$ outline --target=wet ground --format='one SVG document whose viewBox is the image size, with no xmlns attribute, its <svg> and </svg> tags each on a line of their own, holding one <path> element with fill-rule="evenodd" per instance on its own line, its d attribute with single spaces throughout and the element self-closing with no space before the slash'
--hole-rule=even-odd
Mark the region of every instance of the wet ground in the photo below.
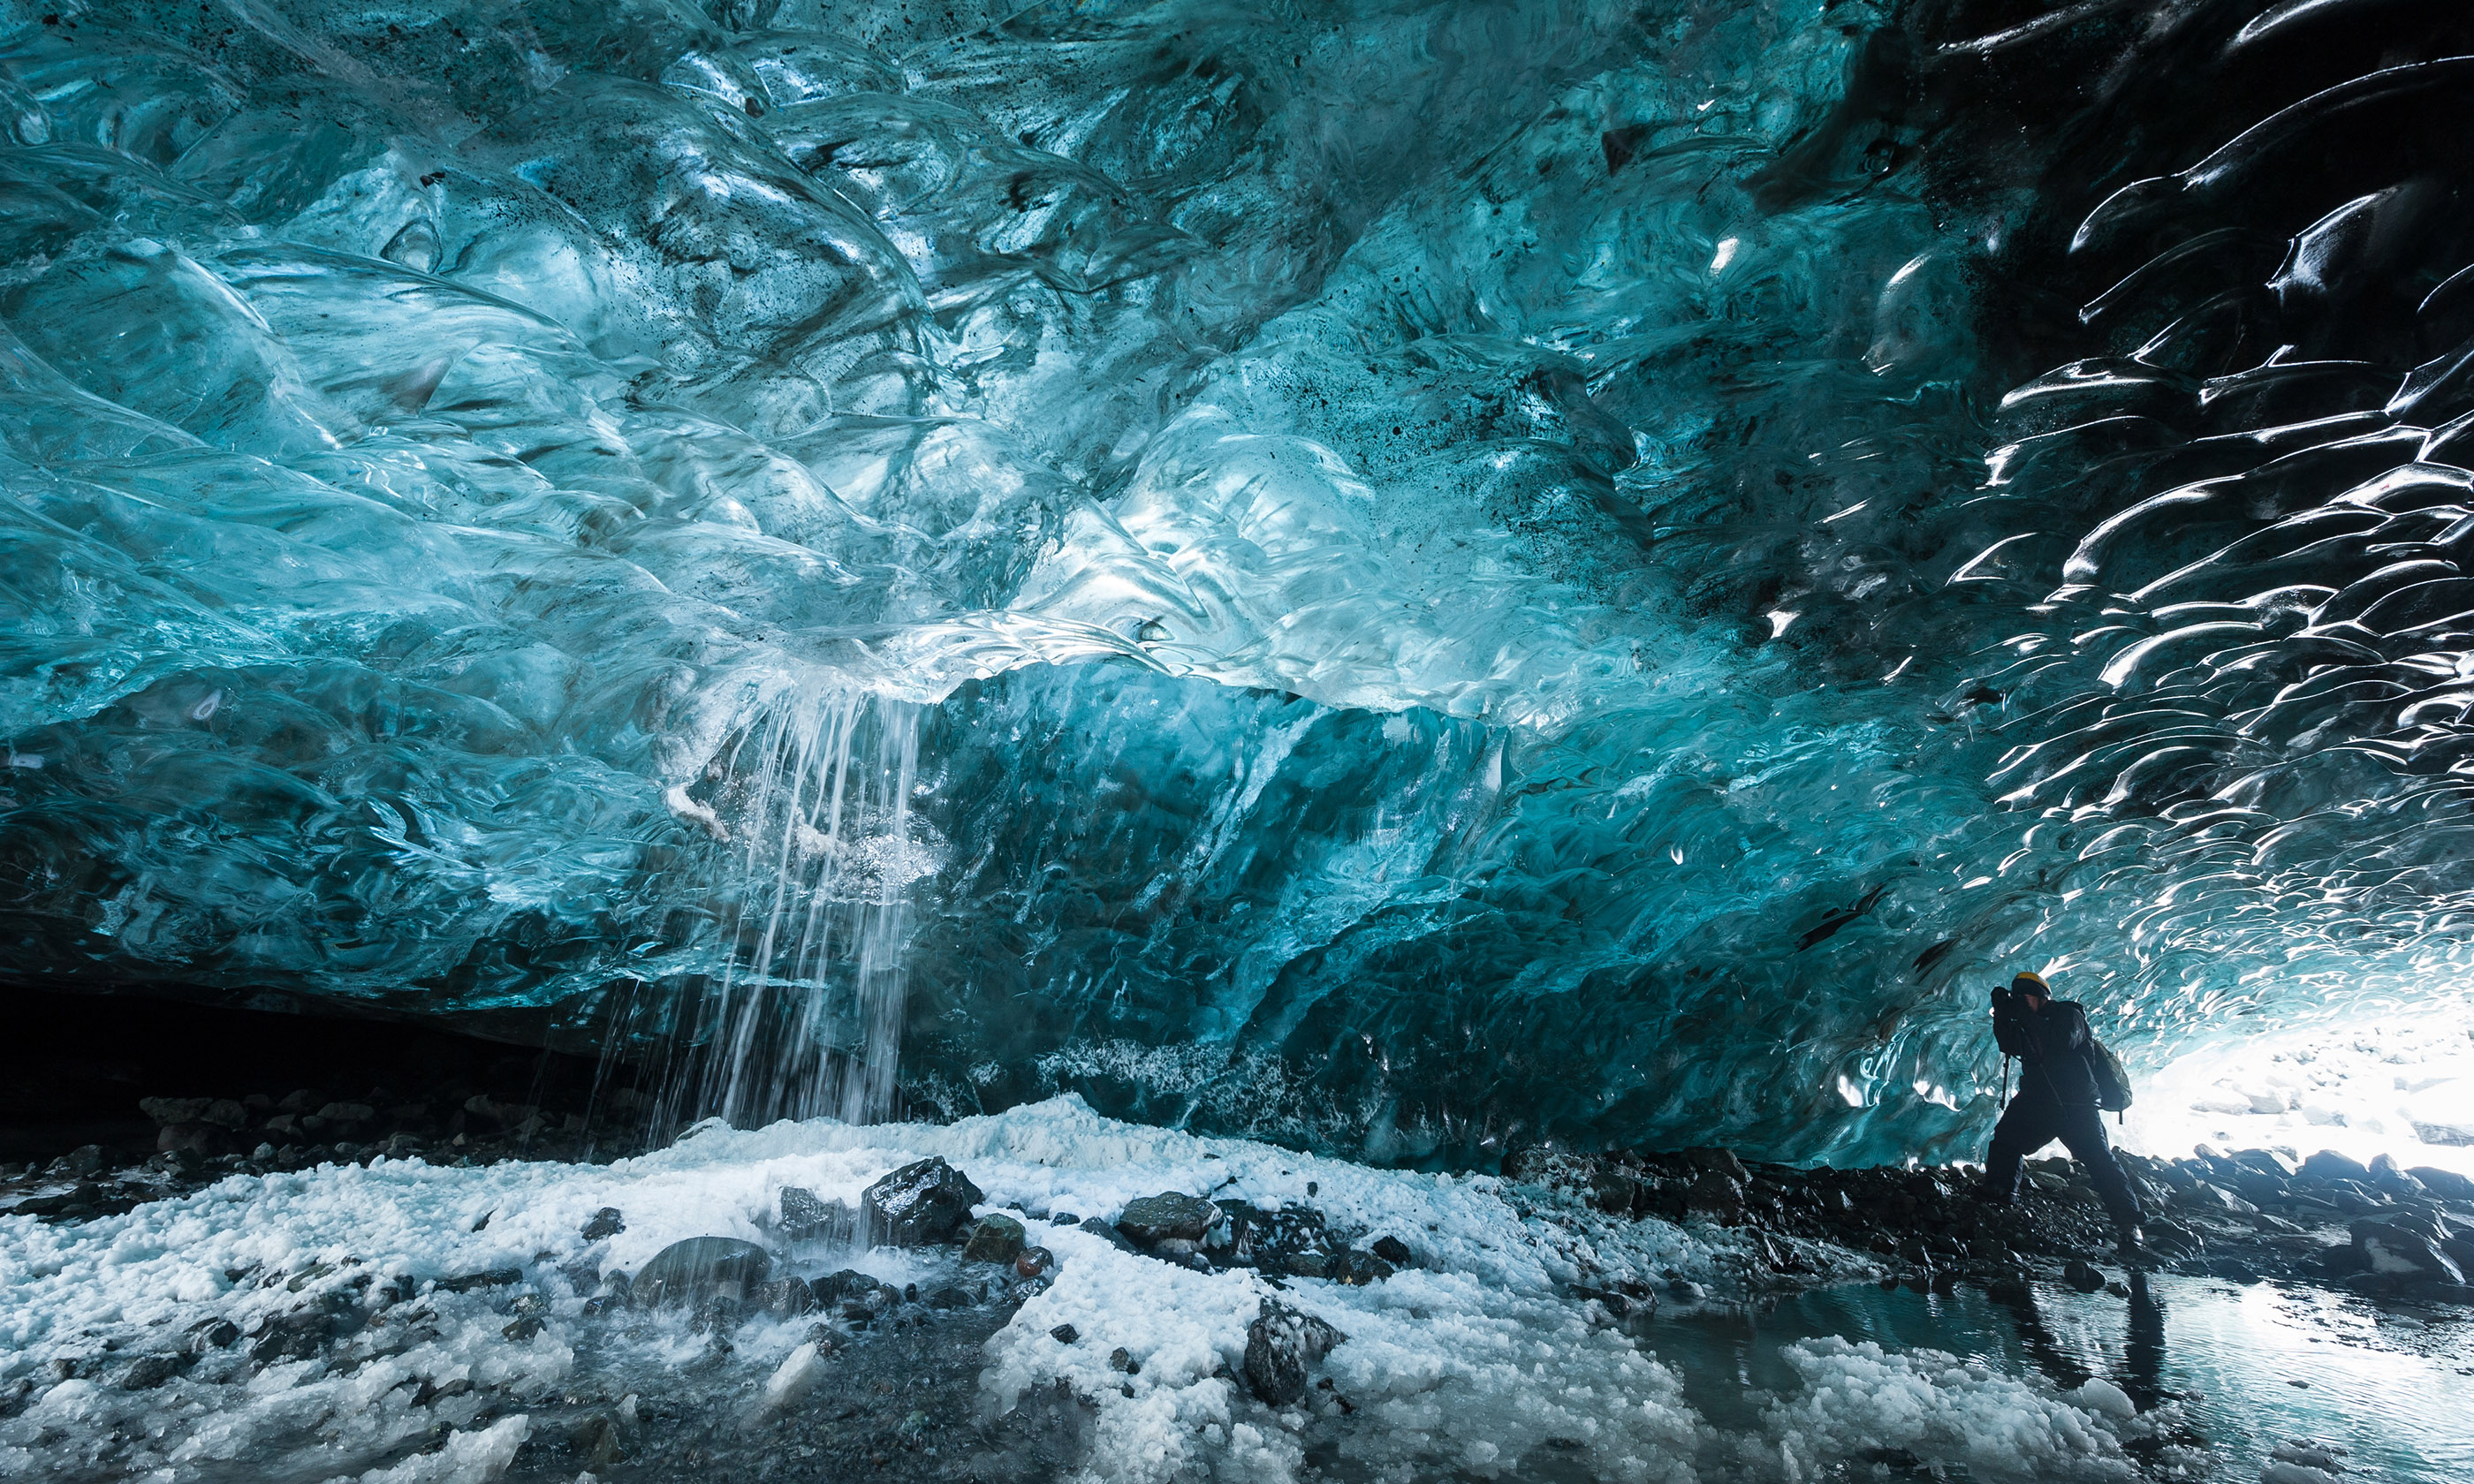
<svg viewBox="0 0 2474 1484">
<path fill-rule="evenodd" d="M 1037 1484 L 1064 1476 L 1083 1454 L 1090 1409 L 1069 1390 L 1032 1395 L 1004 1416 L 991 1415 L 979 1387 L 983 1344 L 1020 1306 L 1007 1292 L 973 1281 L 974 1303 L 949 1307 L 908 1302 L 864 1330 L 833 1324 L 814 1328 L 827 1350 L 810 1390 L 788 1405 L 765 1406 L 762 1375 L 733 1364 L 724 1342 L 683 1332 L 675 1318 L 615 1322 L 579 1350 L 571 1381 L 530 1405 L 531 1435 L 503 1477 L 515 1484 L 569 1484 L 583 1471 L 606 1484 L 870 1479 L 891 1481 L 967 1480 L 987 1484 Z M 951 1261 L 931 1263 L 922 1275 L 932 1289 L 974 1277 Z"/>
<path fill-rule="evenodd" d="M 2290 1457 L 2314 1449 L 2328 1453 L 2350 1478 L 2399 1484 L 2464 1484 L 2474 1473 L 2474 1314 L 2461 1307 L 2380 1305 L 2313 1284 L 2225 1281 L 2166 1274 L 2139 1280 L 2126 1296 L 2039 1283 L 1994 1293 L 1967 1285 L 1946 1294 L 1863 1283 L 1812 1290 L 1763 1304 L 1670 1309 L 1653 1323 L 1640 1341 L 1684 1376 L 1687 1399 L 1720 1427 L 1746 1427 L 1766 1399 L 1797 1384 L 1779 1355 L 1783 1346 L 1823 1334 L 1874 1342 L 1892 1352 L 1937 1350 L 2016 1374 L 2041 1372 L 2068 1390 L 2097 1376 L 2117 1384 L 2144 1411 L 2172 1400 L 2189 1427 L 2189 1442 L 2212 1454 L 2214 1477 L 2256 1479 L 2281 1446 Z"/>
</svg>

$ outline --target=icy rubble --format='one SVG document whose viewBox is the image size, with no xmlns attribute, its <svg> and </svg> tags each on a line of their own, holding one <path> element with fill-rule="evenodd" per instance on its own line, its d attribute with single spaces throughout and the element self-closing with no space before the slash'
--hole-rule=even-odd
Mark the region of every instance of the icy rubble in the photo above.
<svg viewBox="0 0 2474 1484">
<path fill-rule="evenodd" d="M 526 1437 L 526 1404 L 596 1368 L 649 1395 L 678 1367 L 715 1364 L 707 1342 L 676 1320 L 633 1350 L 597 1341 L 582 1304 L 595 1268 L 635 1269 L 669 1242 L 709 1233 L 782 1242 L 770 1215 L 786 1184 L 847 1202 L 886 1170 L 934 1153 L 954 1161 L 1059 1258 L 1057 1274 L 986 1345 L 981 1395 L 997 1411 L 1062 1378 L 1098 1407 L 1081 1476 L 1096 1481 L 1298 1478 L 1308 1444 L 1335 1448 L 1378 1479 L 1443 1464 L 1477 1478 L 1516 1476 L 1527 1459 L 1567 1456 L 1601 1477 L 1637 1480 L 1792 1479 L 1871 1446 L 1971 1465 L 1979 1478 L 2121 1478 L 2120 1420 L 2102 1405 L 1948 1358 L 1811 1343 L 1796 1358 L 1809 1390 L 1776 1401 L 1755 1436 L 1723 1436 L 1685 1402 L 1674 1374 L 1564 1289 L 1583 1268 L 1715 1277 L 1722 1233 L 1526 1210 L 1521 1192 L 1495 1179 L 1381 1171 L 1253 1143 L 1118 1123 L 1061 1098 L 948 1126 L 786 1123 L 748 1133 L 709 1125 L 669 1149 L 607 1166 L 510 1163 L 464 1169 L 399 1160 L 240 1180 L 80 1225 L 0 1217 L 0 1384 L 18 1398 L 0 1425 L 0 1472 L 24 1479 L 80 1476 L 111 1434 L 127 1440 L 113 1477 L 238 1459 L 269 1472 L 388 1484 L 473 1484 L 504 1468 Z M 1239 1379 L 1248 1325 L 1272 1287 L 1253 1270 L 1203 1272 L 1128 1253 L 1050 1216 L 1110 1211 L 1161 1189 L 1215 1191 L 1262 1204 L 1310 1200 L 1334 1222 L 1398 1234 L 1416 1264 L 1366 1287 L 1293 1278 L 1275 1295 L 1345 1332 L 1299 1406 L 1274 1412 L 1250 1400 Z M 754 1317 L 723 1364 L 741 1404 L 796 1407 L 801 1363 L 825 1365 L 801 1325 Z M 402 1295 L 355 1338 L 259 1367 L 245 1360 L 264 1323 L 392 1285 Z M 130 1368 L 218 1318 L 255 1334 L 137 1390 Z M 792 1243 L 784 1250 L 906 1282 L 930 1259 L 896 1249 L 823 1256 Z M 506 1290 L 437 1280 L 515 1268 L 517 1303 L 545 1321 L 530 1339 L 502 1335 Z M 626 1231 L 591 1244 L 579 1233 L 606 1206 L 625 1211 Z"/>
</svg>

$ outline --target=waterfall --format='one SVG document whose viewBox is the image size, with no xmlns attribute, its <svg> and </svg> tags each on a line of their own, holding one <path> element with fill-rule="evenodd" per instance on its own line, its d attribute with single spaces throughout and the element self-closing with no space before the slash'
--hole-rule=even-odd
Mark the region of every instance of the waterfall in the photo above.
<svg viewBox="0 0 2474 1484">
<path fill-rule="evenodd" d="M 892 1110 L 907 988 L 904 952 L 911 882 L 933 870 L 934 849 L 913 838 L 921 712 L 917 705 L 853 689 L 805 694 L 775 707 L 716 765 L 729 776 L 721 814 L 730 826 L 740 895 L 722 908 L 729 962 L 673 1033 L 673 1069 L 663 1101 L 674 1121 L 716 1114 L 740 1127 L 826 1114 L 853 1122 L 882 1121 Z"/>
</svg>

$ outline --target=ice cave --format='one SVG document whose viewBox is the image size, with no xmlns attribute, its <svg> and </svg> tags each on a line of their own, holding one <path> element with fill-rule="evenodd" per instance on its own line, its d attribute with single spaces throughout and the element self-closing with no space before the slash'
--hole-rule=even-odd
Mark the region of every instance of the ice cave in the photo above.
<svg viewBox="0 0 2474 1484">
<path fill-rule="evenodd" d="M 67 1484 L 1807 1484 L 1855 1482 L 2463 1484 L 2474 1472 L 2474 9 L 2438 0 L 10 0 L 0 8 L 0 1479 Z"/>
</svg>

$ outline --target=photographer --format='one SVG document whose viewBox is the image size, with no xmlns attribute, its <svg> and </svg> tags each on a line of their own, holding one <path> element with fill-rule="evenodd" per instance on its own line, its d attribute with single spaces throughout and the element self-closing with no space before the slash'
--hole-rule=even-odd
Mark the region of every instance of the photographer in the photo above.
<svg viewBox="0 0 2474 1484">
<path fill-rule="evenodd" d="M 2124 1256 L 2138 1253 L 2144 1215 L 2112 1151 L 2100 1121 L 2096 1072 L 2090 1064 L 2093 1038 L 2081 1005 L 2052 999 L 2045 981 L 2035 972 L 2020 972 L 2007 990 L 1994 991 L 1994 1021 L 1999 1048 L 2024 1063 L 2020 1087 L 1997 1124 L 1989 1152 L 1981 1197 L 1994 1205 L 2013 1203 L 2025 1159 L 2056 1138 L 2087 1168 L 2092 1184 L 2111 1217 Z"/>
</svg>

